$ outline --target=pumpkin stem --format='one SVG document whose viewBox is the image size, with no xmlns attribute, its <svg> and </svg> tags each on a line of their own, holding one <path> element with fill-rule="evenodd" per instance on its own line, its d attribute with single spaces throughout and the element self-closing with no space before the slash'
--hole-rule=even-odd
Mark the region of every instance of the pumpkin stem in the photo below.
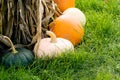
<svg viewBox="0 0 120 80">
<path fill-rule="evenodd" d="M 9 41 L 12 49 L 12 53 L 15 54 L 18 52 L 15 48 L 12 42 L 9 37 L 5 36 L 2 36 Z"/>
<path fill-rule="evenodd" d="M 51 41 L 52 43 L 56 43 L 57 42 L 56 35 L 51 31 L 46 31 L 46 33 L 49 37 L 50 35 Z"/>
</svg>

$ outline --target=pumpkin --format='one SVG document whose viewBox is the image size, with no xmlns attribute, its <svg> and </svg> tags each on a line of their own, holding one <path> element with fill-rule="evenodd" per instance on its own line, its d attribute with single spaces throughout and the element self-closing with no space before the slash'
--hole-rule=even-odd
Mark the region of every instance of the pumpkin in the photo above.
<svg viewBox="0 0 120 80">
<path fill-rule="evenodd" d="M 68 8 L 75 7 L 75 0 L 54 0 L 54 1 L 57 5 L 61 12 L 62 12 Z"/>
<path fill-rule="evenodd" d="M 39 41 L 35 44 L 34 51 L 35 55 L 40 58 L 44 58 L 47 57 L 51 58 L 60 56 L 62 52 L 63 53 L 67 51 L 73 51 L 74 49 L 74 48 L 73 44 L 69 41 L 65 39 L 61 38 L 56 38 L 56 36 L 53 32 L 49 31 L 48 31 L 45 33 L 51 37 L 49 38 L 44 38 L 40 40 L 40 43 Z"/>
<path fill-rule="evenodd" d="M 82 26 L 85 26 L 86 22 L 86 16 L 85 15 L 80 9 L 76 8 L 69 8 L 63 12 L 63 15 L 70 15 L 70 16 L 75 18 L 77 22 L 82 24 Z"/>
<path fill-rule="evenodd" d="M 7 50 L 3 52 L 4 54 L 2 58 L 2 63 L 6 66 L 18 66 L 16 67 L 21 66 L 22 66 L 26 65 L 30 63 L 34 60 L 34 57 L 33 52 L 25 48 L 16 48 L 16 50 L 12 42 L 9 38 L 10 37 L 4 36 L 4 38 L 8 40 L 10 42 L 12 50 Z"/>
<path fill-rule="evenodd" d="M 72 42 L 74 44 L 72 45 L 77 45 L 78 44 L 82 41 L 84 34 L 84 30 L 81 24 L 79 23 L 80 24 L 77 23 L 75 18 L 73 18 L 69 15 L 62 15 L 57 18 L 52 22 L 51 23 L 49 26 L 50 30 L 55 33 L 56 36 L 59 37 L 64 38 Z"/>
<path fill-rule="evenodd" d="M 2 54 L 4 50 L 4 48 L 0 45 L 0 65 L 2 61 L 2 56 L 4 55 Z M 1 44 L 1 43 L 0 43 Z"/>
</svg>

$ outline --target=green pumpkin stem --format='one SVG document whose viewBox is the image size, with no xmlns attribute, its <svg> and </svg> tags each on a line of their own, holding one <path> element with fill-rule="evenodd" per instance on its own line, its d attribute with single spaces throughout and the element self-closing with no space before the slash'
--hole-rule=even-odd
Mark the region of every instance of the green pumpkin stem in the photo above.
<svg viewBox="0 0 120 80">
<path fill-rule="evenodd" d="M 51 31 L 46 31 L 46 33 L 49 37 L 50 35 L 51 41 L 52 43 L 56 43 L 57 41 L 56 35 Z"/>
<path fill-rule="evenodd" d="M 15 54 L 18 52 L 15 48 L 12 42 L 9 37 L 5 36 L 2 36 L 9 41 L 12 49 L 12 53 Z"/>
</svg>

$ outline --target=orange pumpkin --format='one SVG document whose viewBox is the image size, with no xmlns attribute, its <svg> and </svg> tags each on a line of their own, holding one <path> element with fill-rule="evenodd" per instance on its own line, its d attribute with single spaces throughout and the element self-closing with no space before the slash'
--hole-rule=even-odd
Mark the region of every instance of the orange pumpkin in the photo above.
<svg viewBox="0 0 120 80">
<path fill-rule="evenodd" d="M 54 0 L 54 1 L 58 6 L 58 7 L 60 10 L 62 12 L 68 8 L 75 7 L 75 0 Z"/>
<path fill-rule="evenodd" d="M 81 24 L 78 24 L 75 19 L 76 18 L 73 18 L 69 15 L 61 15 L 61 16 L 55 19 L 49 26 L 50 30 L 55 33 L 56 36 L 59 37 L 64 38 L 71 41 L 73 44 L 74 45 L 76 45 L 80 43 L 81 42 L 84 35 L 84 30 Z"/>
</svg>

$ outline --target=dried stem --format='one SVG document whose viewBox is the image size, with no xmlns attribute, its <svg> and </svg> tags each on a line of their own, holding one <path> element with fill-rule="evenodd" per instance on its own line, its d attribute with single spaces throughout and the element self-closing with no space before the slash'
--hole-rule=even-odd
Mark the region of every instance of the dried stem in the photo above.
<svg viewBox="0 0 120 80">
<path fill-rule="evenodd" d="M 12 53 L 15 54 L 18 52 L 15 48 L 12 42 L 9 37 L 5 36 L 3 36 L 4 38 L 8 40 L 10 44 L 12 49 Z"/>
<path fill-rule="evenodd" d="M 57 41 L 56 35 L 51 31 L 46 31 L 46 33 L 49 37 L 50 35 L 51 41 L 52 43 L 56 43 Z"/>
</svg>

